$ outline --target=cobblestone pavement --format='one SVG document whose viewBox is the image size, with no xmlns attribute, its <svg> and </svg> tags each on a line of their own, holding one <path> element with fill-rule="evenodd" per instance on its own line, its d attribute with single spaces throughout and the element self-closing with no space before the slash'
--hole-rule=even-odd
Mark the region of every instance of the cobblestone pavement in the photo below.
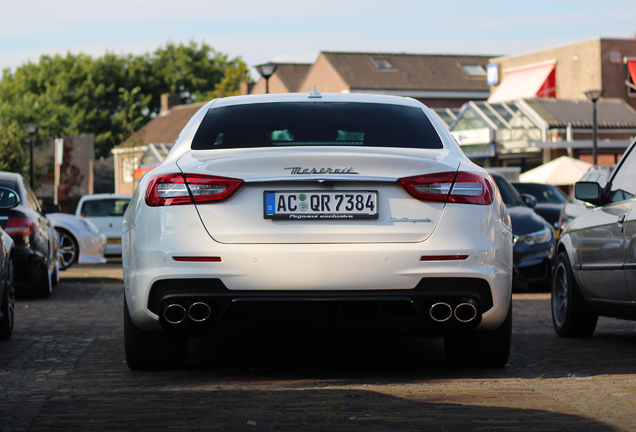
<svg viewBox="0 0 636 432">
<path fill-rule="evenodd" d="M 513 352 L 508 366 L 503 370 L 453 369 L 446 366 L 441 343 L 438 339 L 417 340 L 363 336 L 334 340 L 323 336 L 291 340 L 280 337 L 211 345 L 204 340 L 191 345 L 191 370 L 170 372 L 132 372 L 125 365 L 123 350 L 122 310 L 123 290 L 118 263 L 101 266 L 76 266 L 62 273 L 62 279 L 49 300 L 17 300 L 16 327 L 12 340 L 0 343 L 0 431 L 243 431 L 424 431 L 636 431 L 636 323 L 602 318 L 592 339 L 566 340 L 556 337 L 551 326 L 548 294 L 515 294 Z"/>
</svg>

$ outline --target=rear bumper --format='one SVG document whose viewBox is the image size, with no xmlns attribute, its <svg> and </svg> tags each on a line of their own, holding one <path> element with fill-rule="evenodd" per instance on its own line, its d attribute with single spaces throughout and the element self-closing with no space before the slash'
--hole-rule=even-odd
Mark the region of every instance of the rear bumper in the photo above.
<svg viewBox="0 0 636 432">
<path fill-rule="evenodd" d="M 227 289 L 220 279 L 177 279 L 156 281 L 151 288 L 147 308 L 158 316 L 161 327 L 166 330 L 179 330 L 196 333 L 238 328 L 246 326 L 257 327 L 279 324 L 296 325 L 343 326 L 368 326 L 373 324 L 400 328 L 420 333 L 441 334 L 451 331 L 472 330 L 480 324 L 482 315 L 494 307 L 490 286 L 486 280 L 469 278 L 427 278 L 420 281 L 414 288 L 406 290 L 387 290 L 347 292 L 331 291 L 232 291 Z"/>
<path fill-rule="evenodd" d="M 15 247 L 14 252 L 14 277 L 16 288 L 29 288 L 38 281 L 41 276 L 42 272 L 46 271 L 46 257 L 40 253 L 29 248 L 19 247 Z"/>
</svg>

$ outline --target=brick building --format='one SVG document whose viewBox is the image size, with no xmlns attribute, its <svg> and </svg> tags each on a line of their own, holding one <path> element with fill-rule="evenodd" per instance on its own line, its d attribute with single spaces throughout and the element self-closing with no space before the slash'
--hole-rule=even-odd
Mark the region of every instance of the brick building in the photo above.
<svg viewBox="0 0 636 432">
<path fill-rule="evenodd" d="M 281 63 L 269 81 L 270 92 L 311 92 L 315 86 L 319 92 L 388 94 L 416 98 L 432 108 L 458 108 L 470 100 L 486 100 L 490 94 L 486 76 L 486 68 L 491 56 L 475 55 L 412 54 L 400 53 L 321 52 L 314 64 L 307 68 L 304 77 L 297 86 L 283 86 L 279 84 L 287 80 L 286 76 L 292 73 L 288 65 Z M 265 85 L 262 77 L 252 89 L 251 94 L 264 93 Z M 296 83 L 301 75 L 301 68 L 294 69 Z"/>
</svg>

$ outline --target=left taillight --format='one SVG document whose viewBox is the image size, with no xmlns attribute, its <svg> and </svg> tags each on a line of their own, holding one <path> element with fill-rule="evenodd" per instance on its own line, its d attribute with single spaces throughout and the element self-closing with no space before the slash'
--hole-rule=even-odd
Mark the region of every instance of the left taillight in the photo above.
<svg viewBox="0 0 636 432">
<path fill-rule="evenodd" d="M 459 172 L 446 172 L 403 178 L 399 179 L 398 182 L 409 194 L 418 199 L 424 201 L 434 201 L 486 205 L 492 204 L 493 198 L 493 190 L 491 184 L 486 175 L 461 171 Z"/>
<path fill-rule="evenodd" d="M 201 204 L 221 201 L 229 197 L 243 184 L 243 180 L 216 176 L 212 176 L 196 174 L 187 174 L 175 173 L 155 177 L 150 179 L 146 193 L 145 201 L 148 206 L 164 206 L 188 204 Z"/>
<path fill-rule="evenodd" d="M 33 222 L 29 218 L 21 217 L 9 217 L 5 230 L 10 236 L 29 236 L 35 232 Z"/>
</svg>

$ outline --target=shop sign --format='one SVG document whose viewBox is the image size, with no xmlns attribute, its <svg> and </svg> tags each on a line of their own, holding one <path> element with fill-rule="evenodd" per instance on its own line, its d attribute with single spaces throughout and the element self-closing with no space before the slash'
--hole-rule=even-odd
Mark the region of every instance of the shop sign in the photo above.
<svg viewBox="0 0 636 432">
<path fill-rule="evenodd" d="M 488 128 L 483 128 L 479 129 L 459 131 L 451 131 L 451 133 L 460 146 L 471 145 L 484 144 L 488 144 L 492 142 L 492 130 Z"/>
</svg>

